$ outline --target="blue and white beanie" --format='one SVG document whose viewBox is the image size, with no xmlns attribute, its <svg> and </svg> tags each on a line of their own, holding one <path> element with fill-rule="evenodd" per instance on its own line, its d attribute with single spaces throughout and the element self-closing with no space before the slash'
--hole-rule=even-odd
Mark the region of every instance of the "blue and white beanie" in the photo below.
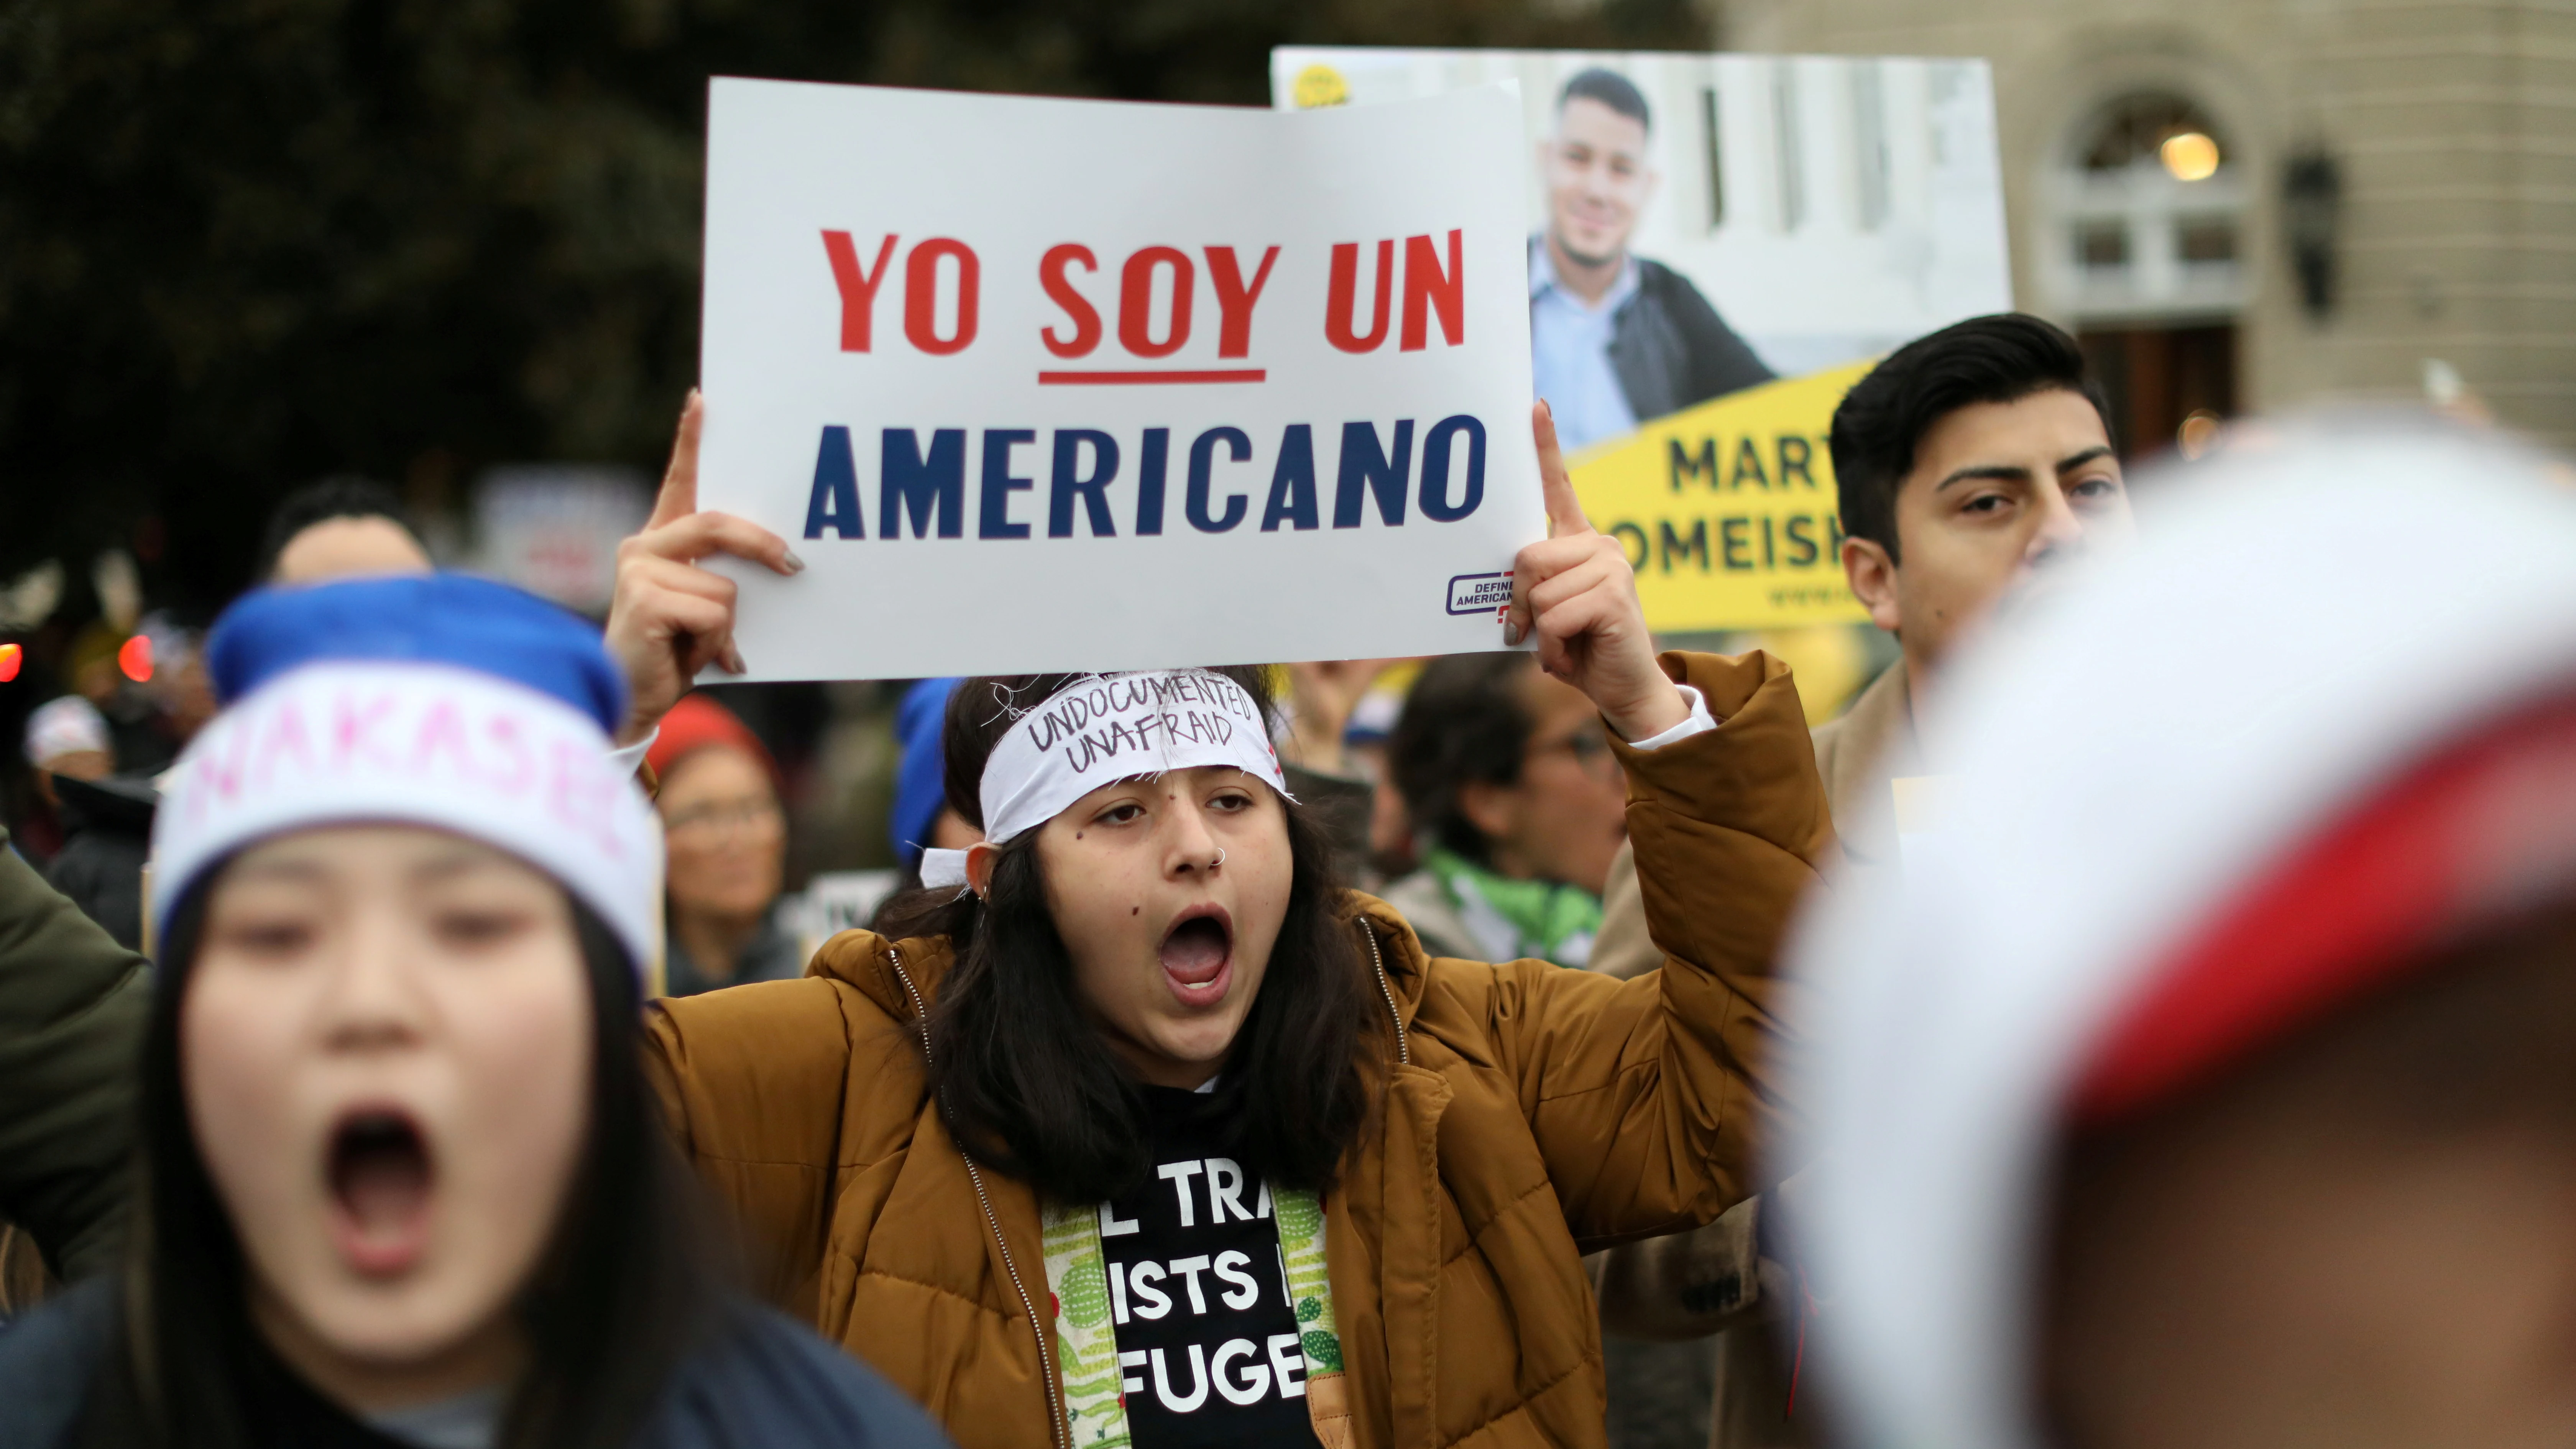
<svg viewBox="0 0 2576 1449">
<path fill-rule="evenodd" d="M 448 574 L 263 589 L 240 600 L 220 618 L 206 646 L 211 680 L 224 707 L 167 774 L 154 827 L 153 923 L 164 940 L 175 908 L 205 874 L 244 846 L 278 834 L 323 825 L 366 822 L 420 824 L 485 842 L 548 872 L 613 929 L 640 970 L 656 953 L 663 833 L 641 788 L 610 758 L 611 734 L 627 705 L 626 683 L 592 625 L 542 599 L 484 579 Z"/>
</svg>

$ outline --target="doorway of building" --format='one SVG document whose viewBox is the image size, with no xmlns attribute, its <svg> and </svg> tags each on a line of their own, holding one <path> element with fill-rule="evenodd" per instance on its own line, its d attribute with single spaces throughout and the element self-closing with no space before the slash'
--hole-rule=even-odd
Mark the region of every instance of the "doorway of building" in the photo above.
<svg viewBox="0 0 2576 1449">
<path fill-rule="evenodd" d="M 2180 326 L 2083 327 L 2077 337 L 2108 398 L 2116 441 L 2125 459 L 2138 462 L 2177 447 L 2195 456 L 2221 420 L 2234 416 L 2238 408 L 2237 371 L 2238 328 L 2231 323 Z"/>
</svg>

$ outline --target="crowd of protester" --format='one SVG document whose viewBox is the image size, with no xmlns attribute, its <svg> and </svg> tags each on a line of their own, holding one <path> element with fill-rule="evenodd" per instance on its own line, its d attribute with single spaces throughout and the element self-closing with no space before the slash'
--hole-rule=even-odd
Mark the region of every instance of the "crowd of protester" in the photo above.
<svg viewBox="0 0 2576 1449">
<path fill-rule="evenodd" d="M 2100 391 L 2065 333 L 2017 314 L 1966 321 L 1892 352 L 1840 404 L 1829 436 L 1850 587 L 1899 660 L 1812 730 L 1790 669 L 1767 654 L 1656 653 L 1622 548 L 1583 518 L 1545 405 L 1532 414 L 1551 534 L 1516 559 L 1504 653 L 916 682 L 902 696 L 889 837 L 901 878 L 869 928 L 810 942 L 787 910 L 785 793 L 769 747 L 694 680 L 742 667 L 718 552 L 793 575 L 785 541 L 695 503 L 695 397 L 652 520 L 624 546 L 604 628 L 500 585 L 438 571 L 394 498 L 348 479 L 296 494 L 272 524 L 256 588 L 200 636 L 165 629 L 149 697 L 86 638 L 23 743 L 63 835 L 45 871 L 0 852 L 0 1443 L 413 1446 L 836 1444 L 1027 1446 L 1603 1444 L 1606 1341 L 1694 1341 L 1717 1360 L 1712 1449 L 1839 1443 L 2102 1448 L 2560 1443 L 2576 1425 L 2559 1337 L 2576 1300 L 2568 1070 L 2576 1050 L 2576 504 L 2563 467 L 2496 436 L 2389 417 L 2258 431 L 2134 501 Z M 1260 727 L 1166 751 L 1154 773 L 1097 784 L 1049 764 L 1036 724 L 1067 693 L 1101 713 L 1215 710 Z M 394 750 L 320 748 L 359 697 Z"/>
</svg>

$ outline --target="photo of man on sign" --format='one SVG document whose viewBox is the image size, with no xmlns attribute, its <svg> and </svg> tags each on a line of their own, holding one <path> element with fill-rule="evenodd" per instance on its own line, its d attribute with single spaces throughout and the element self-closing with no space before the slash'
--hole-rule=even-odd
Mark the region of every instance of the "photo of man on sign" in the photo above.
<svg viewBox="0 0 2576 1449">
<path fill-rule="evenodd" d="M 1958 58 L 1284 46 L 1270 56 L 1274 105 L 1302 113 L 1375 107 L 1501 83 L 1515 86 L 1532 163 L 1525 172 L 1534 381 L 1556 409 L 1567 445 L 1592 450 L 1661 418 L 1776 379 L 1803 378 L 1882 355 L 1914 336 L 2012 306 L 1992 82 L 1984 61 Z"/>
<path fill-rule="evenodd" d="M 1274 104 L 1308 114 L 1360 111 L 1501 83 L 1515 87 L 1528 156 L 1524 193 L 1533 392 L 1553 406 L 1585 507 L 1626 547 L 1653 627 L 1668 634 L 1860 623 L 1865 614 L 1844 578 L 1827 431 L 1834 408 L 1855 378 L 1909 339 L 2013 308 L 1991 78 L 1983 61 L 1963 58 L 1289 47 L 1271 53 Z"/>
<path fill-rule="evenodd" d="M 1555 131 L 1537 148 L 1547 207 L 1544 227 L 1531 241 L 1530 282 L 1533 371 L 1536 389 L 1555 406 L 1561 440 L 1576 450 L 1632 432 L 1639 422 L 1772 379 L 1774 374 L 1732 330 L 1688 278 L 1660 262 L 1636 256 L 1629 249 L 1638 221 L 1661 181 L 1646 150 L 1653 122 L 1648 101 L 1632 80 L 1596 66 L 1575 74 L 1558 95 Z"/>
</svg>

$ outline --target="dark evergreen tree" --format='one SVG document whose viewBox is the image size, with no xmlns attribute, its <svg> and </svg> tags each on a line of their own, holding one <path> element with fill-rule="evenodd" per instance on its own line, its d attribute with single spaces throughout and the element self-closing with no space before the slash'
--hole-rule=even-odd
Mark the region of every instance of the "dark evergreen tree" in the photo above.
<svg viewBox="0 0 2576 1449">
<path fill-rule="evenodd" d="M 324 474 L 355 471 L 391 481 L 431 508 L 491 461 L 566 457 L 656 463 L 695 366 L 704 82 L 713 73 L 1137 99 L 1265 104 L 1268 48 L 1279 43 L 1703 47 L 1713 25 L 1693 0 L 965 0 L 0 0 L 0 580 L 47 556 L 82 570 L 98 547 L 139 544 L 160 598 L 211 607 L 247 581 L 263 516 L 280 493 Z"/>
</svg>

